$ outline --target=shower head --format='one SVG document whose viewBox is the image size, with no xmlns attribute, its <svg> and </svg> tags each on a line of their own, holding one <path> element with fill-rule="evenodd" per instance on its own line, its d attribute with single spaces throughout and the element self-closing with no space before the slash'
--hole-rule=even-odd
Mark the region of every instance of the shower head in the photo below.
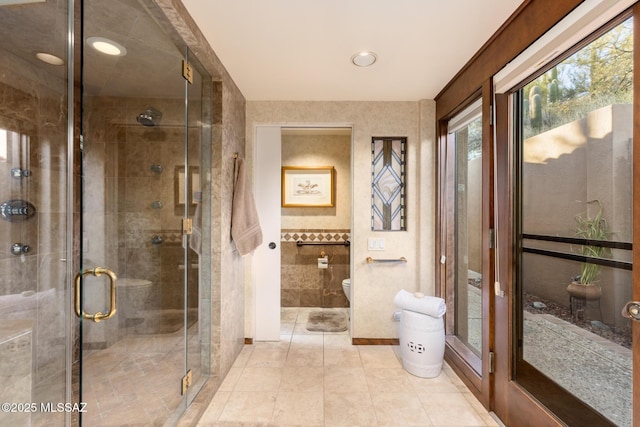
<svg viewBox="0 0 640 427">
<path fill-rule="evenodd" d="M 162 112 L 150 106 L 148 109 L 141 113 L 137 117 L 137 121 L 142 125 L 150 127 L 157 126 L 159 122 L 162 117 Z"/>
</svg>

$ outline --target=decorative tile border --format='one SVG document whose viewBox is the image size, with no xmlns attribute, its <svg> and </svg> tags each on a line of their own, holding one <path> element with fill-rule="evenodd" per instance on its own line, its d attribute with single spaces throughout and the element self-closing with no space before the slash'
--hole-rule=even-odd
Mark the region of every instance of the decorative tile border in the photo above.
<svg viewBox="0 0 640 427">
<path fill-rule="evenodd" d="M 350 240 L 350 229 L 304 229 L 300 230 L 288 229 L 283 229 L 281 232 L 281 242 L 295 242 L 300 241 L 305 242 L 324 242 L 322 241 L 342 243 L 347 240 Z"/>
<path fill-rule="evenodd" d="M 157 236 L 162 238 L 163 240 L 162 244 L 166 246 L 166 245 L 173 246 L 182 245 L 183 237 L 181 230 L 163 230 L 156 230 L 158 231 L 150 230 L 148 231 L 149 237 L 149 242 L 153 236 Z"/>
</svg>

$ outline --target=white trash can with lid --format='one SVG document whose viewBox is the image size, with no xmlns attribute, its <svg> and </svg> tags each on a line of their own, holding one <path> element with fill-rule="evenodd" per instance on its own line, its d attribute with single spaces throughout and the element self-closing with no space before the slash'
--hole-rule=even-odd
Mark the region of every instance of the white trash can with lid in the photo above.
<svg viewBox="0 0 640 427">
<path fill-rule="evenodd" d="M 403 366 L 409 373 L 419 377 L 430 378 L 437 377 L 441 372 L 443 363 L 445 344 L 444 321 L 443 316 L 446 310 L 445 302 L 442 298 L 424 296 L 420 293 L 412 293 L 402 290 L 394 298 L 394 303 L 403 310 L 398 313 L 394 314 L 394 318 L 400 321 L 399 334 L 400 349 Z"/>
</svg>

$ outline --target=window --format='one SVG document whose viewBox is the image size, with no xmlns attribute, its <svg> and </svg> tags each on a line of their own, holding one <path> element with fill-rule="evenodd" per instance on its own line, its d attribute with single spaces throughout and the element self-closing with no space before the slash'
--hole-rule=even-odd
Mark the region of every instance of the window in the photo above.
<svg viewBox="0 0 640 427">
<path fill-rule="evenodd" d="M 6 162 L 8 158 L 8 139 L 7 130 L 3 129 L 0 129 L 0 162 Z"/>
<path fill-rule="evenodd" d="M 448 122 L 447 163 L 447 180 L 449 189 L 447 197 L 448 211 L 447 217 L 452 221 L 455 239 L 450 242 L 453 247 L 447 248 L 450 269 L 447 276 L 448 302 L 454 306 L 454 318 L 453 331 L 449 330 L 448 334 L 454 333 L 456 340 L 448 339 L 451 345 L 462 346 L 473 354 L 472 358 L 476 363 L 470 362 L 479 375 L 481 372 L 483 322 L 482 317 L 483 249 L 482 232 L 483 161 L 481 99 L 479 99 Z"/>
</svg>

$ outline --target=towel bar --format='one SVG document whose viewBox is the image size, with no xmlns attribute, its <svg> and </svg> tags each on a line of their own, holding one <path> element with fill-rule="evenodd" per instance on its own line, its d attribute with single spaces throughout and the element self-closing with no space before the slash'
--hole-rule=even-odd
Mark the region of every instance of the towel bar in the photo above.
<svg viewBox="0 0 640 427">
<path fill-rule="evenodd" d="M 367 257 L 366 260 L 367 263 L 387 263 L 402 262 L 406 263 L 407 261 L 406 257 L 401 257 L 397 259 L 375 259 L 371 257 Z"/>
</svg>

